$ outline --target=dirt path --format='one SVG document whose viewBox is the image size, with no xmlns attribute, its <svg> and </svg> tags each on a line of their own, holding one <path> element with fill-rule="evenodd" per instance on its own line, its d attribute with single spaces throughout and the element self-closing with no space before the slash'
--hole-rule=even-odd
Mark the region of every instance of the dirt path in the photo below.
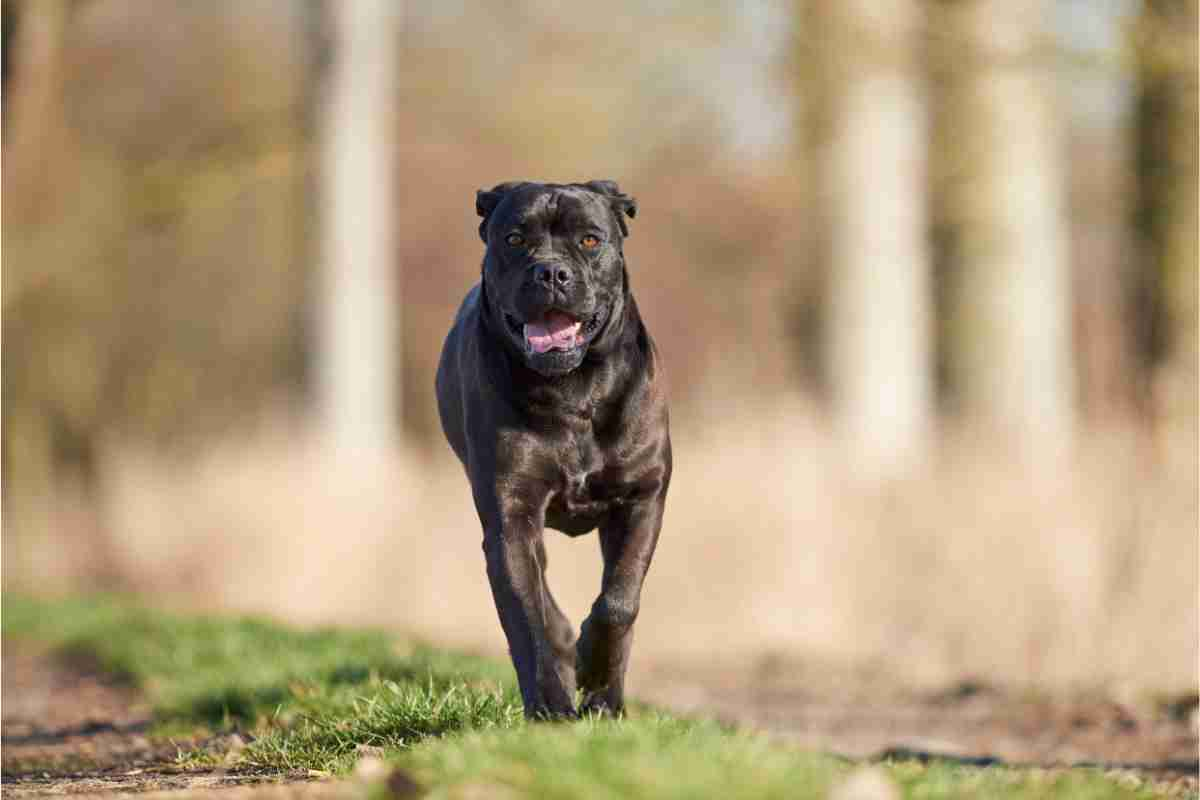
<svg viewBox="0 0 1200 800">
<path fill-rule="evenodd" d="M 968 684 L 933 696 L 888 690 L 862 676 L 834 680 L 796 670 L 683 672 L 649 670 L 637 684 L 638 695 L 679 711 L 701 712 L 766 730 L 803 746 L 853 757 L 875 757 L 885 753 L 948 756 L 968 762 L 1055 765 L 1102 763 L 1117 771 L 1132 770 L 1173 794 L 1193 794 L 1198 790 L 1196 700 L 1190 697 L 1155 711 L 1122 706 L 1107 700 L 1056 700 L 1014 696 Z M 222 798 L 323 797 L 339 794 L 337 783 L 312 781 L 307 774 L 256 774 L 223 769 L 185 770 L 175 764 L 177 749 L 197 742 L 163 743 L 146 737 L 150 713 L 135 690 L 114 681 L 84 662 L 57 660 L 24 644 L 6 642 L 3 647 L 3 794 L 14 797 L 62 794 L 151 797 L 159 793 L 222 788 Z M 204 743 L 219 752 L 232 744 L 226 737 Z"/>
<path fill-rule="evenodd" d="M 892 687 L 879 676 L 834 674 L 823 670 L 777 665 L 753 671 L 712 669 L 707 671 L 649 670 L 634 688 L 639 698 L 683 712 L 696 711 L 773 733 L 802 746 L 854 758 L 878 758 L 890 755 L 920 758 L 944 757 L 981 765 L 997 763 L 1049 767 L 1096 765 L 1116 772 L 1129 771 L 1154 779 L 1156 786 L 1184 794 L 1198 791 L 1198 714 L 1195 694 L 1156 706 L 1124 705 L 1103 697 L 1058 698 L 1008 692 L 967 682 L 936 693 L 919 693 Z"/>
<path fill-rule="evenodd" d="M 103 795 L 110 798 L 133 792 L 144 798 L 149 793 L 245 786 L 259 788 L 267 781 L 288 781 L 272 788 L 268 795 L 316 797 L 321 785 L 312 783 L 307 775 L 251 774 L 223 769 L 184 770 L 175 764 L 179 749 L 196 745 L 196 741 L 163 742 L 146 738 L 151 714 L 137 692 L 83 662 L 55 659 L 24 642 L 3 643 L 2 674 L 2 784 L 5 797 L 70 794 L 74 796 Z M 231 746 L 227 737 L 207 742 L 219 752 Z M 222 797 L 234 798 L 240 793 L 222 792 Z"/>
</svg>

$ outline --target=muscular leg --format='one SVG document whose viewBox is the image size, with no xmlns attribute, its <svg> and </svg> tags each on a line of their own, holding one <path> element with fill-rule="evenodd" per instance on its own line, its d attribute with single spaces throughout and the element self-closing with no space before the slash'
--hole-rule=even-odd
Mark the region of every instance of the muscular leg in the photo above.
<svg viewBox="0 0 1200 800">
<path fill-rule="evenodd" d="M 577 680 L 585 695 L 581 710 L 620 715 L 624 708 L 624 678 L 632 643 L 633 625 L 638 612 L 642 585 L 654 551 L 662 521 L 663 495 L 628 507 L 601 526 L 599 533 L 604 564 L 601 592 L 583 625 L 577 647 Z"/>
<path fill-rule="evenodd" d="M 483 547 L 487 564 L 487 572 L 498 614 L 508 642 L 524 704 L 526 716 L 533 718 L 574 716 L 574 681 L 565 681 L 560 673 L 556 651 L 561 649 L 562 631 L 557 623 L 562 614 L 548 599 L 549 595 L 544 589 L 544 549 L 541 521 L 532 517 L 526 509 L 501 509 L 500 504 L 491 497 L 477 492 L 476 501 L 484 527 Z"/>
<path fill-rule="evenodd" d="M 546 571 L 548 563 L 544 540 L 539 540 L 536 553 L 541 572 L 541 579 L 544 602 L 546 636 L 553 654 L 555 670 L 564 689 L 573 701 L 576 685 L 575 662 L 575 644 L 576 638 L 569 619 L 557 604 L 551 593 L 546 577 Z"/>
</svg>

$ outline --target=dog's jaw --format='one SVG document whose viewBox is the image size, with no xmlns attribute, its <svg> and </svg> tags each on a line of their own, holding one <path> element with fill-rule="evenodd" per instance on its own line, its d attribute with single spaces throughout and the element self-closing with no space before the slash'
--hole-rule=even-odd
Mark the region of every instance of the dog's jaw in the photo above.
<svg viewBox="0 0 1200 800">
<path fill-rule="evenodd" d="M 500 314 L 508 335 L 529 369 L 545 377 L 558 377 L 573 371 L 581 365 L 591 345 L 600 334 L 609 318 L 612 305 L 604 304 L 588 315 L 577 315 L 557 309 L 549 309 L 532 322 L 521 322 L 515 313 L 504 312 Z"/>
</svg>

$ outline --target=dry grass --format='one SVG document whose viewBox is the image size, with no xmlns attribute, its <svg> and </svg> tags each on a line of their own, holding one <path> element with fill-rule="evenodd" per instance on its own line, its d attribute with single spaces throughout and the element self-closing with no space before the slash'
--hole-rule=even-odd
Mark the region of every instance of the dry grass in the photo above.
<svg viewBox="0 0 1200 800">
<path fill-rule="evenodd" d="M 705 424 L 705 409 L 695 407 L 675 429 L 677 465 L 663 538 L 646 588 L 634 666 L 675 662 L 751 663 L 770 656 L 877 665 L 907 683 L 937 683 L 965 676 L 1040 687 L 1181 690 L 1194 687 L 1197 658 L 1197 494 L 1194 427 L 1173 434 L 1153 457 L 1134 437 L 1115 432 L 1083 440 L 1074 470 L 1022 469 L 980 440 L 960 438 L 926 474 L 884 491 L 857 487 L 842 468 L 816 416 L 797 403 L 776 402 L 761 408 L 742 407 L 722 424 Z M 103 505 L 118 569 L 137 589 L 182 605 L 275 612 L 293 620 L 385 624 L 451 644 L 501 652 L 504 645 L 483 574 L 479 532 L 464 476 L 447 452 L 401 451 L 376 468 L 331 465 L 303 426 L 279 425 L 210 449 L 188 462 L 169 462 L 125 448 L 110 448 L 104 467 Z M 599 586 L 599 558 L 594 538 L 570 539 L 549 535 L 551 585 L 575 620 L 582 618 Z M 71 578 L 71 533 L 65 525 L 61 536 L 36 542 L 5 540 L 5 581 L 10 586 Z"/>
</svg>

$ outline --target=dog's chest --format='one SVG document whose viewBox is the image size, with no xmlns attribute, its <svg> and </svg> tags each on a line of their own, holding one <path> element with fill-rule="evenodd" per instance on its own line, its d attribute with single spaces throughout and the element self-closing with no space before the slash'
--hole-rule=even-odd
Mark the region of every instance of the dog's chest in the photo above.
<svg viewBox="0 0 1200 800">
<path fill-rule="evenodd" d="M 552 493 L 547 509 L 547 525 L 571 535 L 579 535 L 593 530 L 620 500 L 620 492 L 616 481 L 617 473 L 614 466 L 606 463 L 605 454 L 591 441 L 577 441 L 572 448 L 565 450 L 559 462 L 559 472 L 556 490 Z"/>
</svg>

